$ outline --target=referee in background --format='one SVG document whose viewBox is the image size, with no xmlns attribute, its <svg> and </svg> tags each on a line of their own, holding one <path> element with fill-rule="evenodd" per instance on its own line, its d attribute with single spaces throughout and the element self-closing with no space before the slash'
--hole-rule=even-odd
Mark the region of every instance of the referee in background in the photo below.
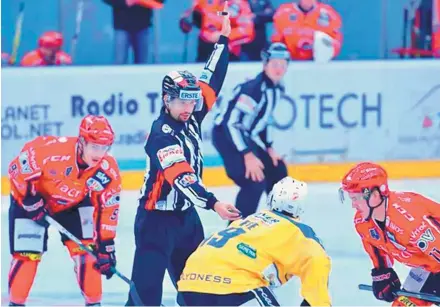
<svg viewBox="0 0 440 307">
<path fill-rule="evenodd" d="M 265 190 L 268 194 L 272 189 L 273 185 L 287 175 L 287 169 L 285 163 L 272 147 L 272 142 L 269 131 L 269 126 L 274 109 L 284 91 L 284 87 L 280 83 L 286 73 L 290 57 L 287 47 L 281 43 L 273 43 L 262 51 L 263 71 L 253 79 L 236 86 L 233 97 L 226 105 L 220 114 L 216 117 L 213 132 L 213 144 L 221 156 L 228 176 L 240 187 L 236 200 L 236 208 L 241 211 L 243 218 L 256 212 L 261 196 Z"/>
</svg>

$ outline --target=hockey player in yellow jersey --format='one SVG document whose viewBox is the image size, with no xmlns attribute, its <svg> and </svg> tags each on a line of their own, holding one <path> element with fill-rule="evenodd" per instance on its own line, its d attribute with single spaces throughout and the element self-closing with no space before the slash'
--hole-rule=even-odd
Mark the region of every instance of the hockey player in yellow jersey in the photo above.
<svg viewBox="0 0 440 307">
<path fill-rule="evenodd" d="M 225 229 L 214 234 L 203 241 L 187 261 L 178 285 L 178 290 L 182 294 L 186 304 L 190 306 L 238 306 L 243 304 L 250 305 L 252 300 L 262 306 L 280 306 L 271 290 L 286 283 L 293 275 L 301 279 L 301 295 L 304 299 L 301 306 L 331 306 L 331 301 L 328 289 L 328 280 L 331 268 L 330 259 L 312 228 L 300 222 L 307 190 L 307 184 L 290 177 L 286 177 L 274 185 L 268 199 L 269 210 L 264 210 L 234 222 Z"/>
</svg>

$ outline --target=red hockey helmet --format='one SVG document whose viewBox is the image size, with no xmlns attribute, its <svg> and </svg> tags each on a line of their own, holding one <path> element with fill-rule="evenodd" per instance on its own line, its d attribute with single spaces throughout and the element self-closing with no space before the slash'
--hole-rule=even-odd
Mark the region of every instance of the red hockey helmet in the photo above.
<svg viewBox="0 0 440 307">
<path fill-rule="evenodd" d="M 388 185 L 388 177 L 387 173 L 384 168 L 377 164 L 369 162 L 363 162 L 358 164 L 351 169 L 349 171 L 342 180 L 342 185 L 341 189 L 349 193 L 360 193 L 371 192 L 374 188 L 378 189 L 383 196 L 388 196 L 389 192 Z"/>
<path fill-rule="evenodd" d="M 110 124 L 104 116 L 88 115 L 82 119 L 80 126 L 79 137 L 84 139 L 86 142 L 90 142 L 102 145 L 112 146 L 115 136 L 114 132 Z"/>
<path fill-rule="evenodd" d="M 48 31 L 50 32 L 46 32 L 39 38 L 38 43 L 39 47 L 54 48 L 60 48 L 63 44 L 63 37 L 61 33 L 54 31 Z"/>
</svg>

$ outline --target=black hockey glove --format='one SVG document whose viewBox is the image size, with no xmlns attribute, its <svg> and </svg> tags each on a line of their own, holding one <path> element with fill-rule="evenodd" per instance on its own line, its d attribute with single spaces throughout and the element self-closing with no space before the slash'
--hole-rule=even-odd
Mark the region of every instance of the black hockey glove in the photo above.
<svg viewBox="0 0 440 307">
<path fill-rule="evenodd" d="M 401 283 L 399 278 L 393 268 L 373 268 L 371 273 L 373 281 L 372 285 L 373 289 L 373 293 L 378 300 L 383 300 L 389 302 L 393 302 L 397 296 L 395 292 L 401 289 Z"/>
<path fill-rule="evenodd" d="M 37 193 L 36 195 L 27 196 L 23 201 L 23 208 L 26 212 L 28 217 L 40 225 L 44 227 L 46 227 L 50 224 L 44 219 L 47 214 L 46 208 L 44 200 L 41 195 Z"/>
<path fill-rule="evenodd" d="M 112 268 L 116 266 L 116 261 L 114 241 L 110 240 L 101 242 L 99 246 L 95 248 L 95 252 L 97 260 L 94 266 L 97 270 L 101 272 L 101 274 L 106 276 L 107 279 L 109 279 L 113 276 L 114 272 L 113 272 Z"/>
</svg>

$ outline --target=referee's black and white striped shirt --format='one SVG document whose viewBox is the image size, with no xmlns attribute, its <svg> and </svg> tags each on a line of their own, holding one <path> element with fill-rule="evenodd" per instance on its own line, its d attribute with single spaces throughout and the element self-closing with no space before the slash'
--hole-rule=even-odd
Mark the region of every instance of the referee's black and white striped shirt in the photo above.
<svg viewBox="0 0 440 307">
<path fill-rule="evenodd" d="M 251 151 L 251 144 L 255 143 L 259 146 L 264 149 L 271 147 L 272 143 L 271 133 L 269 128 L 272 118 L 273 111 L 276 105 L 280 100 L 282 93 L 284 93 L 284 87 L 280 84 L 275 85 L 263 71 L 253 79 L 240 84 L 234 89 L 233 96 L 222 109 L 221 113 L 215 118 L 215 126 L 221 125 L 238 151 L 244 154 Z"/>
</svg>

